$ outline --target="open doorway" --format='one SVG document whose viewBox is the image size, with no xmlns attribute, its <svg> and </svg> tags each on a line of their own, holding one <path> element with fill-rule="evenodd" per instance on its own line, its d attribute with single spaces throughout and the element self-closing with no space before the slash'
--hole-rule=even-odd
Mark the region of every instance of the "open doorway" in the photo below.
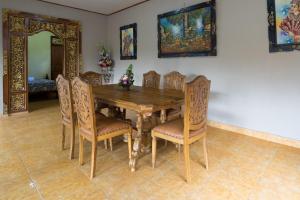
<svg viewBox="0 0 300 200">
<path fill-rule="evenodd" d="M 63 41 L 52 33 L 47 31 L 42 31 L 40 32 L 28 37 L 28 92 L 29 107 L 31 111 L 35 110 L 52 105 L 56 101 L 58 101 L 56 85 L 55 80 L 58 75 L 63 73 L 64 50 Z"/>
<path fill-rule="evenodd" d="M 63 74 L 66 78 L 71 79 L 78 76 L 81 64 L 82 64 L 81 43 L 81 27 L 80 22 L 51 16 L 40 15 L 16 10 L 3 9 L 2 13 L 3 41 L 3 115 L 13 115 L 19 113 L 27 113 L 29 110 L 28 96 L 29 92 L 28 83 L 28 37 L 44 31 L 49 31 L 63 40 L 64 57 L 63 62 Z"/>
</svg>

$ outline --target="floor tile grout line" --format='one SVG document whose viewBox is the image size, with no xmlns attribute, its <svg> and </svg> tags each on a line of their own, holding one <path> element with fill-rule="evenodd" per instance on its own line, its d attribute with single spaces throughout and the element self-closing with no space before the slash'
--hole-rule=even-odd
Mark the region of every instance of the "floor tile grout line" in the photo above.
<svg viewBox="0 0 300 200">
<path fill-rule="evenodd" d="M 29 177 L 31 183 L 33 183 L 35 189 L 38 194 L 40 199 L 43 200 L 44 200 L 44 198 L 40 191 L 39 190 L 38 186 L 34 179 L 32 177 L 30 172 L 21 156 L 20 157 L 19 150 L 18 152 L 15 148 L 15 152 L 16 152 L 18 157 L 21 161 L 22 164 L 25 169 L 27 174 Z"/>
</svg>

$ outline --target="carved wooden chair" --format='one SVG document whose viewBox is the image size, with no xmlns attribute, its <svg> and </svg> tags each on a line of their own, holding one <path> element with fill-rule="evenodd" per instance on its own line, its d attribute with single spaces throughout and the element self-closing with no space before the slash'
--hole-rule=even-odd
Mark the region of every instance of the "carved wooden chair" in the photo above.
<svg viewBox="0 0 300 200">
<path fill-rule="evenodd" d="M 161 75 L 154 71 L 150 71 L 144 74 L 143 75 L 143 87 L 147 87 L 152 88 L 159 89 L 160 85 L 160 79 Z"/>
<path fill-rule="evenodd" d="M 72 159 L 74 158 L 74 152 L 75 134 L 76 116 L 74 113 L 73 103 L 72 98 L 72 94 L 71 83 L 61 75 L 58 75 L 57 79 L 56 80 L 57 87 L 59 100 L 60 104 L 60 108 L 62 120 L 62 150 L 64 150 L 65 142 L 65 131 L 66 127 L 70 127 L 71 128 L 70 147 L 70 151 L 69 158 Z"/>
<path fill-rule="evenodd" d="M 81 79 L 82 80 L 87 83 L 93 86 L 99 86 L 103 84 L 102 80 L 103 76 L 102 74 L 96 72 L 90 71 L 86 71 L 88 72 L 82 73 L 79 75 Z M 98 102 L 96 99 L 95 105 L 95 109 L 97 112 L 101 112 L 102 109 L 108 108 L 109 110 L 109 114 L 114 113 L 114 112 L 109 109 L 113 109 L 115 108 L 111 108 L 106 104 L 102 104 L 104 103 Z M 110 145 L 111 152 L 113 150 L 112 137 L 109 141 Z M 108 147 L 107 142 L 106 140 L 104 141 L 105 149 L 109 148 Z"/>
<path fill-rule="evenodd" d="M 153 168 L 155 167 L 156 153 L 156 139 L 159 138 L 163 139 L 179 144 L 183 145 L 184 150 L 185 166 L 185 173 L 187 182 L 191 182 L 190 157 L 190 145 L 198 140 L 203 139 L 203 145 L 206 168 L 208 170 L 208 160 L 206 142 L 207 120 L 208 101 L 209 97 L 210 89 L 210 81 L 206 77 L 202 76 L 198 76 L 191 82 L 186 84 L 185 89 L 185 109 L 184 118 L 177 119 L 155 127 L 152 131 L 152 164 Z"/>
<path fill-rule="evenodd" d="M 184 90 L 185 81 L 186 77 L 180 73 L 176 71 L 174 71 L 164 75 L 164 83 L 163 85 L 164 89 L 169 89 L 185 91 Z M 167 117 L 167 121 L 170 121 L 179 118 L 181 115 L 181 107 L 177 107 L 175 108 L 174 108 L 166 110 Z"/>
<path fill-rule="evenodd" d="M 91 71 L 90 71 L 80 74 L 81 79 L 86 82 L 93 86 L 103 85 L 102 84 L 102 74 Z"/>
<path fill-rule="evenodd" d="M 72 86 L 76 92 L 75 103 L 77 112 L 77 116 L 79 129 L 79 162 L 81 166 L 83 163 L 83 144 L 85 140 L 86 140 L 92 143 L 91 162 L 91 166 L 90 179 L 94 178 L 96 165 L 97 147 L 97 142 L 106 140 L 114 137 L 119 136 L 126 134 L 128 135 L 128 144 L 129 158 L 131 158 L 131 138 L 132 130 L 131 125 L 127 123 L 116 119 L 103 116 L 96 117 L 95 112 L 94 103 L 94 99 L 92 96 L 92 86 L 88 84 L 76 77 L 72 82 Z"/>
<path fill-rule="evenodd" d="M 148 72 L 143 74 L 143 82 L 142 86 L 148 88 L 159 89 L 160 85 L 160 81 L 161 75 L 159 74 L 155 71 L 150 71 Z M 159 111 L 158 113 L 154 113 L 151 117 L 147 118 L 144 119 L 143 124 L 143 132 L 150 132 L 153 127 L 156 126 L 159 120 Z"/>
</svg>

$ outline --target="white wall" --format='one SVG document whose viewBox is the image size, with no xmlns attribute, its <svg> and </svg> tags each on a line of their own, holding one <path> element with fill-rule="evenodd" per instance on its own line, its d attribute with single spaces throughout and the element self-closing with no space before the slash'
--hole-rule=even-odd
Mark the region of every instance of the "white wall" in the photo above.
<svg viewBox="0 0 300 200">
<path fill-rule="evenodd" d="M 40 78 L 44 79 L 47 75 L 50 80 L 51 78 L 51 38 L 54 34 L 50 32 L 46 31 L 41 32 L 28 37 L 28 76 L 36 78 Z"/>
<path fill-rule="evenodd" d="M 141 84 L 142 73 L 153 69 L 162 74 L 175 70 L 187 75 L 203 74 L 212 80 L 211 95 L 209 109 L 209 119 L 250 129 L 268 132 L 290 138 L 300 139 L 300 128 L 299 124 L 300 102 L 300 51 L 270 54 L 268 48 L 268 39 L 267 6 L 266 0 L 217 0 L 217 43 L 218 57 L 206 57 L 157 59 L 157 15 L 183 7 L 183 0 L 152 0 L 148 2 L 108 17 L 108 37 L 115 62 L 115 82 L 119 78 L 129 64 L 133 64 L 137 84 Z M 138 59 L 130 61 L 119 61 L 119 27 L 135 22 L 138 24 Z M 201 0 L 188 0 L 186 5 L 196 4 Z"/>
<path fill-rule="evenodd" d="M 38 14 L 42 14 L 51 16 L 80 21 L 82 25 L 82 48 L 83 58 L 84 70 L 100 71 L 97 65 L 98 56 L 97 53 L 97 45 L 102 44 L 106 44 L 107 34 L 106 28 L 107 26 L 107 17 L 100 15 L 69 8 L 64 7 L 50 4 L 34 0 L 0 0 L 0 23 L 2 24 L 2 8 L 6 8 Z M 3 63 L 2 40 L 2 36 L 0 38 L 0 116 L 3 112 L 3 79 L 2 81 L 3 73 Z M 2 26 L 1 24 L 0 29 L 1 36 L 2 34 Z"/>
</svg>

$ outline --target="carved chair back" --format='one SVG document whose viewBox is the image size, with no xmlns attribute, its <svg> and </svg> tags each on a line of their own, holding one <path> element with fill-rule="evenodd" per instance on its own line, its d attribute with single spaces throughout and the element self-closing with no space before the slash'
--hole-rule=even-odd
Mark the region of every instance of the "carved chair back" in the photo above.
<svg viewBox="0 0 300 200">
<path fill-rule="evenodd" d="M 164 76 L 164 89 L 172 89 L 184 91 L 185 79 L 186 77 L 180 73 L 176 71 L 174 71 L 169 73 L 165 75 Z"/>
<path fill-rule="evenodd" d="M 73 122 L 73 110 L 72 95 L 72 91 L 70 81 L 65 78 L 64 78 L 60 73 L 56 79 L 56 82 L 59 100 L 60 104 L 60 108 L 61 114 L 63 119 L 68 121 Z"/>
<path fill-rule="evenodd" d="M 193 131 L 203 129 L 201 128 L 206 128 L 207 122 L 207 118 L 208 104 L 210 89 L 210 80 L 209 80 L 204 76 L 198 76 L 192 81 L 186 84 L 185 89 L 185 104 L 184 127 L 184 134 L 185 138 L 188 138 L 189 131 Z"/>
<path fill-rule="evenodd" d="M 160 83 L 160 79 L 161 75 L 154 71 L 150 71 L 144 74 L 143 75 L 143 87 L 145 87 L 159 89 Z"/>
<path fill-rule="evenodd" d="M 87 83 L 93 86 L 97 86 L 102 85 L 102 74 L 91 71 L 87 71 L 89 72 L 86 72 L 82 74 L 80 74 L 81 79 Z"/>
<path fill-rule="evenodd" d="M 77 77 L 72 81 L 72 85 L 74 92 L 75 99 L 74 97 L 76 107 L 77 115 L 79 130 L 89 134 L 95 134 L 96 130 L 95 112 L 94 103 L 94 99 L 92 96 L 92 86 L 86 83 L 78 77 Z"/>
</svg>

